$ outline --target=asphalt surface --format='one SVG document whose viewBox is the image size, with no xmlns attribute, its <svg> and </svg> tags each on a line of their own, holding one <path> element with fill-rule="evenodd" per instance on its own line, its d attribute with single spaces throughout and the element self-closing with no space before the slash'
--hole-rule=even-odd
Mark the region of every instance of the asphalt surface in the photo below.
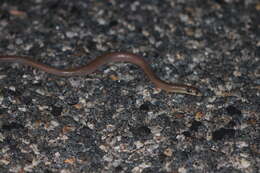
<svg viewBox="0 0 260 173">
<path fill-rule="evenodd" d="M 137 1 L 57 0 L 0 0 L 0 55 L 27 55 L 37 61 L 58 68 L 63 69 L 83 66 L 95 57 L 104 53 L 123 51 L 134 53 L 144 57 L 151 65 L 158 76 L 167 82 L 182 83 L 198 87 L 204 93 L 202 97 L 170 93 L 159 90 L 153 86 L 137 66 L 126 63 L 117 63 L 101 67 L 98 72 L 87 76 L 71 77 L 58 77 L 18 63 L 0 63 L 0 172 L 71 173 L 123 172 L 144 173 L 255 173 L 259 172 L 260 166 L 260 7 L 259 1 L 219 0 L 193 1 L 151 0 Z"/>
</svg>

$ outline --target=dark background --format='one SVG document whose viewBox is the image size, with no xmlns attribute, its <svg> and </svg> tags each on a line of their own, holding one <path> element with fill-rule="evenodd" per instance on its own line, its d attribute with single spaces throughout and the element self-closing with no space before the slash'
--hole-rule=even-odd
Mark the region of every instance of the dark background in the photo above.
<svg viewBox="0 0 260 173">
<path fill-rule="evenodd" d="M 17 63 L 0 63 L 0 172 L 38 172 L 42 173 L 61 172 L 140 172 L 173 173 L 214 172 L 255 173 L 259 170 L 260 160 L 259 156 L 260 142 L 259 124 L 260 116 L 260 61 L 260 2 L 255 0 L 242 1 L 236 0 L 176 0 L 153 0 L 133 1 L 107 0 L 103 1 L 39 0 L 0 0 L 0 55 L 27 55 L 40 62 L 59 68 L 69 68 L 82 66 L 97 56 L 107 52 L 124 51 L 135 53 L 142 56 L 149 62 L 158 76 L 168 82 L 183 83 L 196 86 L 203 92 L 204 96 L 200 97 L 170 93 L 158 90 L 151 84 L 139 68 L 131 64 L 119 63 L 103 67 L 96 73 L 86 76 L 65 78 L 51 75 Z"/>
</svg>

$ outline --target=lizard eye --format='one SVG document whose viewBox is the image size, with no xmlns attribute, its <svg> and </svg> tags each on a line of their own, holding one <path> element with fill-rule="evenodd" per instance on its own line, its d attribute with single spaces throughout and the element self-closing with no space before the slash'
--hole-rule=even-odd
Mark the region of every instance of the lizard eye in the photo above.
<svg viewBox="0 0 260 173">
<path fill-rule="evenodd" d="M 202 95 L 200 91 L 196 89 L 191 88 L 187 88 L 186 92 L 187 90 L 187 94 L 188 93 L 192 95 L 199 96 L 201 96 Z"/>
<path fill-rule="evenodd" d="M 189 88 L 188 87 L 186 91 L 189 93 L 193 93 L 193 89 Z"/>
</svg>

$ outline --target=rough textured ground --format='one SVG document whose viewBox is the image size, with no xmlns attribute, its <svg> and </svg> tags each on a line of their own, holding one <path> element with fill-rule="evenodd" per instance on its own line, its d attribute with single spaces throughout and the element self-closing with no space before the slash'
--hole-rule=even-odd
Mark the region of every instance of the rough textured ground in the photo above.
<svg viewBox="0 0 260 173">
<path fill-rule="evenodd" d="M 166 81 L 189 84 L 199 87 L 205 96 L 199 97 L 168 93 L 156 89 L 135 65 L 120 63 L 102 67 L 99 72 L 87 76 L 63 78 L 48 74 L 35 69 L 18 64 L 0 63 L 0 172 L 37 172 L 42 173 L 71 172 L 75 173 L 84 172 L 182 173 L 206 172 L 235 173 L 258 173 L 260 168 L 260 22 L 260 3 L 255 0 L 242 1 L 236 0 L 180 0 L 176 1 L 170 0 L 119 1 L 113 0 L 100 1 L 94 0 L 80 0 L 76 1 L 66 0 L 0 0 L 0 54 L 27 55 L 40 62 L 59 68 L 69 68 L 84 65 L 95 57 L 107 52 L 124 51 L 135 53 L 140 55 L 150 62 L 157 75 Z"/>
</svg>

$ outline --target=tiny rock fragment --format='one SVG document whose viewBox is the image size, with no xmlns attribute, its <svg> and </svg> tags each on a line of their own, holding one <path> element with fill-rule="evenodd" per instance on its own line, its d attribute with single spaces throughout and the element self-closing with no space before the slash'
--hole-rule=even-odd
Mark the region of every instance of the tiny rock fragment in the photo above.
<svg viewBox="0 0 260 173">
<path fill-rule="evenodd" d="M 204 116 L 205 115 L 201 112 L 197 112 L 195 115 L 195 119 L 197 120 L 201 120 Z"/>
<path fill-rule="evenodd" d="M 172 149 L 168 148 L 164 150 L 164 155 L 169 156 L 167 157 L 171 157 L 173 153 Z"/>
<path fill-rule="evenodd" d="M 110 79 L 114 81 L 119 80 L 117 76 L 113 75 L 108 76 L 110 77 Z"/>
<path fill-rule="evenodd" d="M 65 162 L 63 163 L 74 164 L 76 160 L 73 156 L 73 158 L 69 158 L 63 161 Z"/>
<path fill-rule="evenodd" d="M 69 132 L 74 130 L 75 128 L 71 126 L 64 126 L 62 130 L 63 134 L 65 134 Z"/>
<path fill-rule="evenodd" d="M 28 15 L 23 11 L 12 9 L 14 10 L 9 10 L 9 13 L 14 16 L 25 17 Z"/>
<path fill-rule="evenodd" d="M 72 106 L 76 108 L 76 109 L 80 109 L 84 106 L 83 105 L 79 103 Z"/>
</svg>

